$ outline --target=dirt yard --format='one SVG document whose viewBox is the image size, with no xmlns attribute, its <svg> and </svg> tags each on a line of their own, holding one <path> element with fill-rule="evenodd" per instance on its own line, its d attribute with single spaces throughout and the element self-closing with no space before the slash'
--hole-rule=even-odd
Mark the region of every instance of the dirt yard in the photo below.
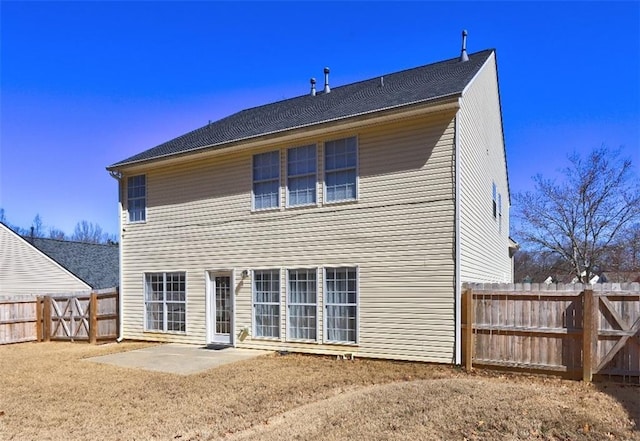
<svg viewBox="0 0 640 441">
<path fill-rule="evenodd" d="M 274 354 L 217 368 L 201 374 L 182 376 L 149 372 L 80 361 L 84 358 L 148 346 L 140 343 L 127 343 L 98 346 L 60 343 L 30 343 L 0 346 L 0 440 L 213 440 L 490 440 L 640 440 L 640 387 L 611 384 L 586 385 L 579 382 L 540 377 L 479 372 L 468 374 L 451 367 L 422 364 L 363 360 L 347 361 L 324 357 Z"/>
</svg>

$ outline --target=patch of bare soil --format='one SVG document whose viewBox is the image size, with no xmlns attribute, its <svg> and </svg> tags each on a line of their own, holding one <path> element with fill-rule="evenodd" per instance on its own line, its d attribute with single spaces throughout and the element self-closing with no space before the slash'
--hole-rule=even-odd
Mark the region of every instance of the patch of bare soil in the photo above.
<svg viewBox="0 0 640 441">
<path fill-rule="evenodd" d="M 572 381 L 477 372 L 469 375 L 449 366 L 369 360 L 339 361 L 332 358 L 298 355 L 269 355 L 216 368 L 200 374 L 181 376 L 79 361 L 84 358 L 150 346 L 143 343 L 127 343 L 98 346 L 66 343 L 30 343 L 0 346 L 0 440 L 197 440 L 230 439 L 388 439 L 499 440 L 506 439 L 585 440 L 640 439 L 637 429 L 640 388 L 610 384 L 605 389 Z"/>
<path fill-rule="evenodd" d="M 269 420 L 258 426 L 229 438 L 234 441 L 249 440 L 459 440 L 587 440 L 640 439 L 640 434 L 633 432 L 634 423 L 616 400 L 591 388 L 577 388 L 563 384 L 547 385 L 534 381 L 529 384 L 488 378 L 452 378 L 436 380 L 424 380 L 367 387 L 304 406 Z"/>
</svg>

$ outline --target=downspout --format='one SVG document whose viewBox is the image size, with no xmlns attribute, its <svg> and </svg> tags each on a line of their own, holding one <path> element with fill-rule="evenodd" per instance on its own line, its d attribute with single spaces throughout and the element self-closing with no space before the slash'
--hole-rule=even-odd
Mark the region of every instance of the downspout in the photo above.
<svg viewBox="0 0 640 441">
<path fill-rule="evenodd" d="M 454 264 L 455 292 L 455 365 L 461 365 L 461 349 L 462 329 L 461 318 L 462 310 L 461 306 L 462 302 L 461 287 L 461 272 L 460 263 L 461 261 L 460 232 L 460 140 L 459 125 L 460 111 L 458 110 L 455 117 L 454 130 L 454 163 L 455 209 L 455 227 L 454 249 L 455 260 Z M 459 109 L 461 108 L 461 103 L 459 98 Z"/>
<path fill-rule="evenodd" d="M 123 216 L 122 203 L 122 196 L 123 192 L 122 185 L 122 173 L 117 171 L 109 171 L 110 175 L 118 181 L 118 207 L 120 240 L 119 245 L 119 275 L 118 298 L 118 313 L 119 317 L 118 324 L 119 322 L 118 336 L 116 340 L 119 344 L 123 339 L 123 302 L 122 298 L 123 274 L 123 229 L 122 220 Z"/>
</svg>

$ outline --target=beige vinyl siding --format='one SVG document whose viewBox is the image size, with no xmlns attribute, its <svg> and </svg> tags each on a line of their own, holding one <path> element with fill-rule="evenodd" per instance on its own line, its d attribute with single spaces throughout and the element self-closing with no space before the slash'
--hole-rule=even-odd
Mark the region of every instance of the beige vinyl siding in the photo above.
<svg viewBox="0 0 640 441">
<path fill-rule="evenodd" d="M 466 282 L 512 282 L 511 261 L 508 254 L 509 240 L 509 195 L 498 88 L 494 53 L 489 58 L 463 95 L 458 123 L 460 154 L 460 229 L 461 281 Z M 502 227 L 501 232 L 497 219 L 493 218 L 492 203 L 492 185 L 493 181 L 502 197 Z"/>
<path fill-rule="evenodd" d="M 387 125 L 364 126 L 357 130 L 331 132 L 322 137 L 301 139 L 283 144 L 272 144 L 256 150 L 235 152 L 213 152 L 210 158 L 196 162 L 144 170 L 147 177 L 147 219 L 145 224 L 126 224 L 126 208 L 123 212 L 122 261 L 123 332 L 125 338 L 159 340 L 203 344 L 207 342 L 205 299 L 207 270 L 235 269 L 235 337 L 246 327 L 252 333 L 252 275 L 242 279 L 241 274 L 244 269 L 281 269 L 281 338 L 277 341 L 249 337 L 243 342 L 235 341 L 239 347 L 290 350 L 319 353 L 352 352 L 359 356 L 442 362 L 452 362 L 454 355 L 454 234 L 453 169 L 454 113 L 450 111 Z M 324 267 L 353 266 L 359 270 L 358 345 L 323 344 L 324 294 Z M 183 335 L 144 332 L 143 273 L 166 271 L 187 271 L 187 332 Z M 320 267 L 318 285 L 318 343 L 286 342 L 286 269 Z M 323 141 L 357 135 L 359 163 L 358 201 L 323 205 Z M 316 143 L 318 150 L 318 205 L 309 207 L 285 208 L 286 148 Z M 281 149 L 281 208 L 251 213 L 252 154 Z"/>
<path fill-rule="evenodd" d="M 23 295 L 36 295 L 70 293 L 90 290 L 91 287 L 27 242 L 4 225 L 0 223 L 0 295 L 4 296 Z"/>
</svg>

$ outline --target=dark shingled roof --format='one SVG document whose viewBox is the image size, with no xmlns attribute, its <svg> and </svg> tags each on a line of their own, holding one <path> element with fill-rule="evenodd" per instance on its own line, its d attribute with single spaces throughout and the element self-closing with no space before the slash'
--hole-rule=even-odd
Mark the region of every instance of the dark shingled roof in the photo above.
<svg viewBox="0 0 640 441">
<path fill-rule="evenodd" d="M 493 51 L 489 49 L 469 55 L 469 61 L 461 62 L 456 58 L 382 76 L 385 84 L 381 87 L 380 77 L 333 88 L 329 94 L 319 93 L 315 97 L 309 94 L 238 112 L 112 165 L 108 169 L 116 169 L 121 166 L 214 147 L 221 147 L 228 143 L 346 118 L 392 108 L 432 101 L 461 94 L 463 90 L 482 66 Z"/>
<path fill-rule="evenodd" d="M 27 236 L 23 238 L 42 252 L 89 285 L 94 289 L 100 289 L 111 288 L 119 286 L 119 245 L 97 244 L 41 238 L 34 238 Z"/>
</svg>

